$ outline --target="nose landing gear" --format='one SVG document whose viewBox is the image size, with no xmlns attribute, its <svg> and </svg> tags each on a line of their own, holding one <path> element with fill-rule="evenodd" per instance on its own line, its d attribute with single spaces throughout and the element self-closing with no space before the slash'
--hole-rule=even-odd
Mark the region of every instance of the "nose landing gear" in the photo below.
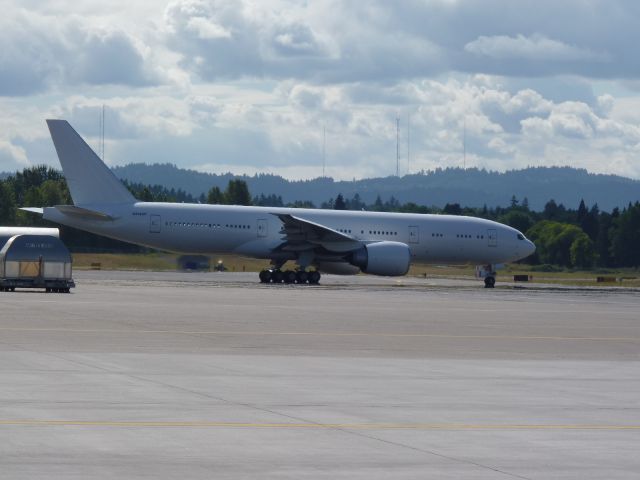
<svg viewBox="0 0 640 480">
<path fill-rule="evenodd" d="M 496 280 L 496 270 L 502 267 L 502 265 L 498 265 L 488 264 L 490 265 L 476 266 L 476 278 L 483 279 L 485 288 L 494 288 Z"/>
<path fill-rule="evenodd" d="M 486 276 L 484 280 L 485 288 L 494 288 L 495 286 L 495 282 L 496 280 L 494 276 Z"/>
</svg>

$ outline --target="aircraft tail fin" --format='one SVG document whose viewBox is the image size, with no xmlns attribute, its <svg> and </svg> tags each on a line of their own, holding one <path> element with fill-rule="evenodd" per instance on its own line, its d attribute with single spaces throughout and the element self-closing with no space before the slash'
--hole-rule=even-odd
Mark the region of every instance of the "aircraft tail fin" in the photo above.
<svg viewBox="0 0 640 480">
<path fill-rule="evenodd" d="M 66 120 L 46 120 L 60 162 L 73 200 L 75 205 L 135 203 L 136 199 L 71 126 Z"/>
</svg>

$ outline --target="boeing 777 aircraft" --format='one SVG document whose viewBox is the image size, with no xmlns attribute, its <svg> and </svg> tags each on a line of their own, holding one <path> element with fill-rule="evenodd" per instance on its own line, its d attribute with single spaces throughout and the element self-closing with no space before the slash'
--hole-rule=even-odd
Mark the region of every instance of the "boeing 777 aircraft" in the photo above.
<svg viewBox="0 0 640 480">
<path fill-rule="evenodd" d="M 495 285 L 496 265 L 524 258 L 535 252 L 535 245 L 520 232 L 508 226 L 484 219 L 461 216 L 238 206 L 141 202 L 136 199 L 65 120 L 47 120 L 48 125 L 74 204 L 42 208 L 23 208 L 28 211 L 42 214 L 47 220 L 112 238 L 167 251 L 204 254 L 232 253 L 271 261 L 271 267 L 260 272 L 260 280 L 264 283 L 319 283 L 321 272 L 347 274 L 366 273 L 385 276 L 400 276 L 406 274 L 412 262 L 436 264 L 476 264 L 487 288 Z M 286 261 L 296 261 L 297 270 L 281 271 Z"/>
</svg>

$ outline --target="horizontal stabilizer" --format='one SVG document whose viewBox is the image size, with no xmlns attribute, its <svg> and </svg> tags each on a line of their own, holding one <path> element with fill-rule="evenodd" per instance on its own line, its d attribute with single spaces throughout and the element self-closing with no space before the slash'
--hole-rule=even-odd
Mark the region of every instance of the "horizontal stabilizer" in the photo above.
<svg viewBox="0 0 640 480">
<path fill-rule="evenodd" d="M 110 221 L 114 219 L 113 217 L 107 214 L 97 211 L 79 207 L 71 205 L 60 205 L 53 207 L 57 210 L 64 214 L 89 220 L 93 220 Z"/>
<path fill-rule="evenodd" d="M 43 213 L 43 208 L 41 207 L 21 207 L 20 210 L 26 211 L 32 213 L 34 213 L 42 215 Z"/>
</svg>

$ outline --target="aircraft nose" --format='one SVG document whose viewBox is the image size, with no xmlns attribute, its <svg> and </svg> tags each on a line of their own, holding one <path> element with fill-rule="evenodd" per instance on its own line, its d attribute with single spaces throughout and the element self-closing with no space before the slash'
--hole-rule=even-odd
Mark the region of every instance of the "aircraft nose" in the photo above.
<svg viewBox="0 0 640 480">
<path fill-rule="evenodd" d="M 527 250 L 527 256 L 531 255 L 536 251 L 536 247 L 534 243 L 529 240 L 527 240 L 527 247 L 526 252 Z"/>
</svg>

